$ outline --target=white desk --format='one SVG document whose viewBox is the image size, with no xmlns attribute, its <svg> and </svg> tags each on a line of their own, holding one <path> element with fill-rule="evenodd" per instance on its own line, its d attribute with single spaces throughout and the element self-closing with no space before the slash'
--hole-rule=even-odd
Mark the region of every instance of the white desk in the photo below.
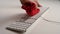
<svg viewBox="0 0 60 34">
<path fill-rule="evenodd" d="M 51 7 L 50 8 L 47 12 L 42 15 L 43 16 L 39 18 L 40 19 L 35 22 L 38 22 L 37 25 L 35 25 L 33 29 L 25 33 L 26 34 L 60 34 L 60 23 L 49 22 L 44 20 L 42 17 L 46 18 L 46 19 L 56 21 L 60 21 L 60 15 L 59 17 L 60 13 L 58 12 L 60 12 L 59 8 L 60 9 L 59 5 L 60 6 L 59 2 L 45 1 L 40 1 L 42 5 L 47 6 Z M 4 29 L 4 28 L 6 25 L 4 24 L 7 24 L 8 25 L 13 22 L 12 19 L 10 23 L 8 22 L 9 24 L 5 23 L 7 22 L 7 20 L 9 21 L 11 19 L 7 19 L 9 17 L 17 14 L 24 13 L 26 13 L 24 11 L 22 12 L 19 11 L 23 9 L 20 9 L 20 5 L 21 5 L 19 2 L 19 0 L 0 0 L 0 34 L 20 34 L 18 33 L 17 33 L 10 31 Z"/>
</svg>

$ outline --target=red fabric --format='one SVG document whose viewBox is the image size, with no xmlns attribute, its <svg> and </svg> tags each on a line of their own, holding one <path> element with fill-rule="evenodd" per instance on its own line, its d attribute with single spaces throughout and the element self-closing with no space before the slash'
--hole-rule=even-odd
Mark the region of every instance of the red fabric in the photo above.
<svg viewBox="0 0 60 34">
<path fill-rule="evenodd" d="M 25 12 L 30 16 L 32 16 L 36 14 L 40 11 L 38 8 L 37 9 L 35 4 L 31 2 L 28 2 L 23 5 L 22 6 L 23 9 L 27 11 Z"/>
</svg>

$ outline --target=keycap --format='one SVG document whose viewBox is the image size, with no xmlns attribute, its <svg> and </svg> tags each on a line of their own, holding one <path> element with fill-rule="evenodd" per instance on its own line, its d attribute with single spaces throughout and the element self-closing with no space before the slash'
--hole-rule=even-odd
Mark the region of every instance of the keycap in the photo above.
<svg viewBox="0 0 60 34">
<path fill-rule="evenodd" d="M 16 22 L 18 23 L 14 23 L 8 26 L 6 29 L 18 32 L 26 32 L 27 29 L 30 25 L 31 27 L 31 24 L 22 22 Z"/>
</svg>

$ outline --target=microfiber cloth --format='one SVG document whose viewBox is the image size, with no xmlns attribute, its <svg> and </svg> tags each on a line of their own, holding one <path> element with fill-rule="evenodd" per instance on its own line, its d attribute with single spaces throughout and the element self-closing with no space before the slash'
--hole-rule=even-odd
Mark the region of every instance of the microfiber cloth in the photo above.
<svg viewBox="0 0 60 34">
<path fill-rule="evenodd" d="M 26 12 L 29 16 L 33 16 L 37 14 L 38 12 L 39 14 L 40 9 L 37 8 L 35 4 L 36 3 L 31 2 L 26 2 L 23 6 L 22 4 L 22 8 L 27 11 Z"/>
</svg>

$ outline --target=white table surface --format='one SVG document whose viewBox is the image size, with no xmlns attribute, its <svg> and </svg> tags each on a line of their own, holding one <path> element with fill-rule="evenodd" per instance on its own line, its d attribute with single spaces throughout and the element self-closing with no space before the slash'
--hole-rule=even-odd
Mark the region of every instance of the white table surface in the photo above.
<svg viewBox="0 0 60 34">
<path fill-rule="evenodd" d="M 28 31 L 25 33 L 23 34 L 60 34 L 60 23 L 58 23 L 50 22 L 46 21 L 42 18 L 43 17 L 46 19 L 53 21 L 55 21 L 60 22 L 60 9 L 59 11 L 60 7 L 60 2 L 58 1 L 38 1 L 44 6 L 49 6 L 51 8 L 45 12 L 36 22 L 39 22 L 34 26 L 35 27 L 31 29 L 33 30 Z M 10 31 L 7 30 L 7 31 L 4 30 L 4 27 L 7 26 L 3 24 L 5 24 L 10 25 L 6 23 L 8 19 L 8 22 L 10 20 L 8 18 L 11 16 L 15 15 L 16 14 L 25 13 L 25 11 L 21 12 L 19 11 L 23 9 L 20 8 L 21 5 L 19 1 L 20 0 L 0 0 L 0 34 L 19 34 L 21 33 L 17 33 Z M 11 23 L 11 22 L 10 21 L 10 23 Z M 32 26 L 31 25 L 31 27 L 32 27 Z"/>
</svg>

